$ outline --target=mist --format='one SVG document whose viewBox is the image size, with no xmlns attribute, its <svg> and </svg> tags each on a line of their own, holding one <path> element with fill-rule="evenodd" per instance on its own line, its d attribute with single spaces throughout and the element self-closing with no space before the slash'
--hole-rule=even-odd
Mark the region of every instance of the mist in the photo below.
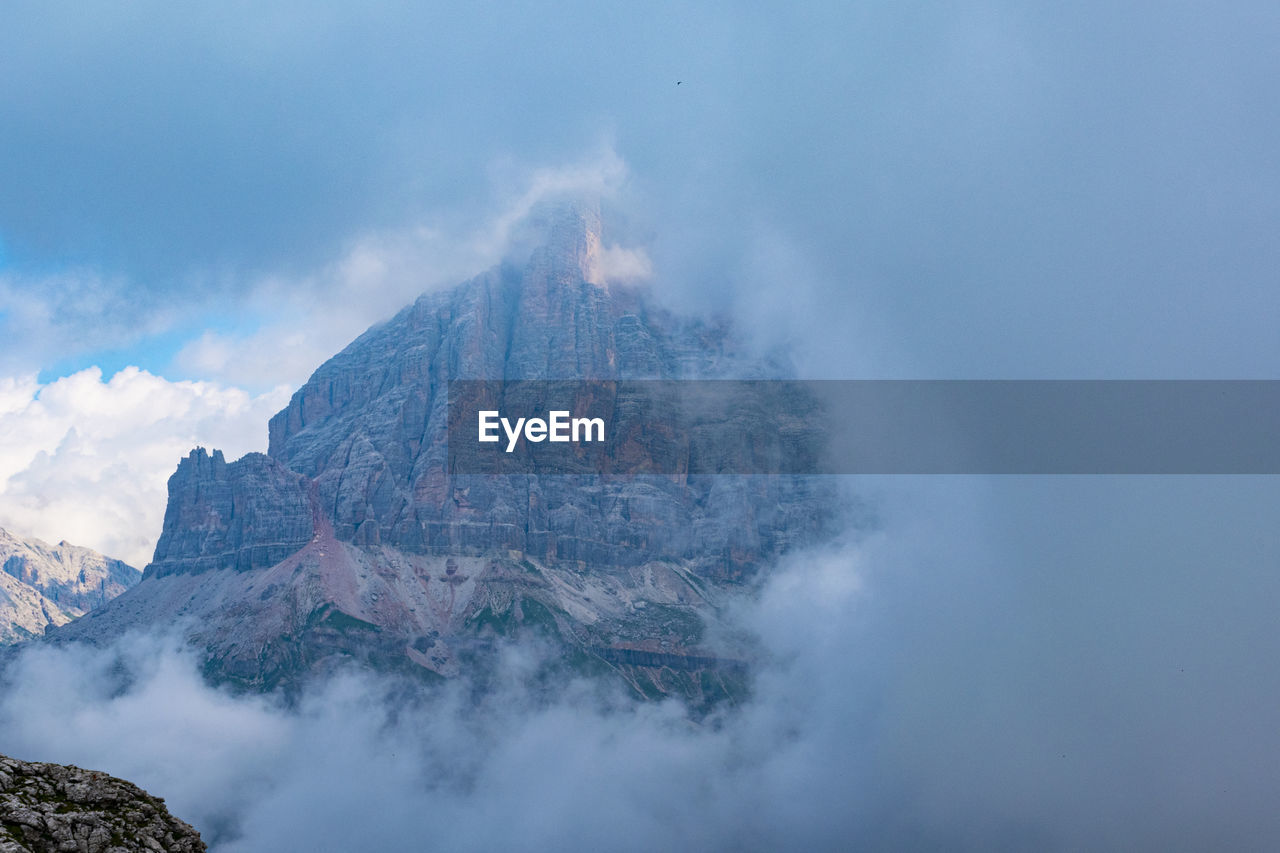
<svg viewBox="0 0 1280 853">
<path fill-rule="evenodd" d="M 543 647 L 507 647 L 494 691 L 476 702 L 464 680 L 409 700 L 401 683 L 367 673 L 349 672 L 317 684 L 291 709 L 271 697 L 235 697 L 202 683 L 194 655 L 173 638 L 134 636 L 109 649 L 28 646 L 6 672 L 0 707 L 0 753 L 104 769 L 160 794 L 219 851 L 334 849 L 850 849 L 1263 849 L 1280 842 L 1280 823 L 1271 807 L 1280 791 L 1280 736 L 1271 725 L 1280 679 L 1271 663 L 1280 650 L 1271 606 L 1280 590 L 1280 485 L 1266 477 L 853 478 L 847 485 L 872 503 L 877 519 L 827 546 L 790 555 L 729 610 L 728 623 L 755 638 L 754 682 L 750 698 L 697 721 L 677 702 L 643 703 L 589 681 L 551 695 L 533 678 Z"/>
</svg>

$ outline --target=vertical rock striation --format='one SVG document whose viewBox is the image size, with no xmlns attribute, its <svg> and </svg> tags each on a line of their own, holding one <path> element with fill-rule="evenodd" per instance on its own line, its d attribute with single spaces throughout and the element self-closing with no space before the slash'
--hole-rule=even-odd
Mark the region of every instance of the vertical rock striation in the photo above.
<svg viewBox="0 0 1280 853">
<path fill-rule="evenodd" d="M 160 577 L 174 573 L 193 573 L 224 568 L 245 571 L 274 565 L 303 547 L 313 536 L 312 508 L 305 479 L 260 453 L 252 453 L 228 465 L 221 451 L 210 453 L 199 447 L 183 460 L 169 481 L 169 499 L 161 537 L 152 563 L 146 569 L 143 577 Z"/>
<path fill-rule="evenodd" d="M 144 623 L 196 616 L 191 636 L 208 650 L 212 670 L 261 687 L 315 667 L 335 654 L 361 656 L 381 666 L 399 660 L 445 675 L 457 672 L 473 639 L 536 622 L 577 650 L 623 645 L 664 655 L 694 648 L 719 592 L 749 577 L 785 549 L 821 535 L 831 499 L 820 483 L 796 477 L 729 477 L 448 476 L 447 471 L 447 391 L 449 379 L 616 379 L 761 378 L 783 372 L 746 357 L 724 324 L 679 318 L 654 305 L 641 291 L 610 287 L 599 275 L 600 217 L 592 208 L 570 208 L 553 219 L 549 240 L 521 266 L 504 265 L 448 291 L 426 294 L 323 364 L 269 423 L 269 451 L 227 464 L 219 452 L 194 451 L 173 475 L 163 534 L 143 584 L 111 609 L 59 631 L 61 637 L 99 638 Z"/>
</svg>

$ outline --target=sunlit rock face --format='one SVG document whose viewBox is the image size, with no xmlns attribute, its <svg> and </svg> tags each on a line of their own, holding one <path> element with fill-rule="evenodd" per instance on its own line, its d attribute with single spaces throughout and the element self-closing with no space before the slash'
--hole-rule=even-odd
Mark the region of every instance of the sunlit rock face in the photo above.
<svg viewBox="0 0 1280 853">
<path fill-rule="evenodd" d="M 140 580 L 141 572 L 121 561 L 110 558 L 90 549 L 71 545 L 64 541 L 54 546 L 34 538 L 22 538 L 0 528 L 0 644 L 16 643 L 42 635 L 49 627 L 62 625 L 121 594 Z"/>
<path fill-rule="evenodd" d="M 61 630 L 59 637 L 95 637 L 190 616 L 189 636 L 206 650 L 212 674 L 264 688 L 352 655 L 384 667 L 408 667 L 447 676 L 461 672 L 489 637 L 538 627 L 587 664 L 620 671 L 642 692 L 697 691 L 736 669 L 708 671 L 699 646 L 712 605 L 786 549 L 820 536 L 832 499 L 815 481 L 781 477 L 450 476 L 447 472 L 447 385 L 450 379 L 612 379 L 753 378 L 782 375 L 781 369 L 748 359 L 725 325 L 677 317 L 657 307 L 639 290 L 607 286 L 598 276 L 599 216 L 592 208 L 562 210 L 550 226 L 548 241 L 521 266 L 502 266 L 448 291 L 424 295 L 393 318 L 372 328 L 322 366 L 269 423 L 269 451 L 226 464 L 220 453 L 192 452 L 172 478 L 164 532 L 143 584 L 113 608 Z M 637 667 L 591 649 L 637 649 L 698 661 L 688 667 Z"/>
</svg>

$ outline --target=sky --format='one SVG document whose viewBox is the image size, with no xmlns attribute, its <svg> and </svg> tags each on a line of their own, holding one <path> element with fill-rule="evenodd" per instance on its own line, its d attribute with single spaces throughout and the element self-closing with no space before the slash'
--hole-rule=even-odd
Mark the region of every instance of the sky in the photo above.
<svg viewBox="0 0 1280 853">
<path fill-rule="evenodd" d="M 195 444 L 237 455 L 266 447 L 266 420 L 325 358 L 423 291 L 455 284 L 519 250 L 529 213 L 541 200 L 589 192 L 603 199 L 606 239 L 642 283 L 679 311 L 727 311 L 751 339 L 792 349 L 800 376 L 815 378 L 1279 378 L 1280 10 L 1274 3 L 1102 2 L 570 3 L 225 3 L 198 7 L 146 1 L 7 4 L 0 48 L 0 527 L 55 542 L 64 539 L 145 565 L 161 528 L 166 479 Z M 744 615 L 787 666 L 751 711 L 716 734 L 689 735 L 660 708 L 574 716 L 554 703 L 510 727 L 480 728 L 469 781 L 435 804 L 446 825 L 485 825 L 471 789 L 498 793 L 546 843 L 589 847 L 611 818 L 651 831 L 696 825 L 678 803 L 698 802 L 713 833 L 748 813 L 819 848 L 850 827 L 887 846 L 1202 847 L 1199 838 L 1277 841 L 1280 831 L 1260 803 L 1280 792 L 1269 715 L 1280 686 L 1260 662 L 1274 659 L 1277 634 L 1261 603 L 1275 598 L 1277 498 L 1271 478 L 1013 478 L 911 484 L 882 546 L 857 543 L 784 570 Z M 0 699 L 11 744 L 152 779 L 212 826 L 236 810 L 271 850 L 269 809 L 319 795 L 316 767 L 420 792 L 420 762 L 365 775 L 371 753 L 390 759 L 399 731 L 359 720 L 363 685 L 338 685 L 301 718 L 205 690 L 175 652 L 119 696 L 90 677 L 106 663 L 49 657 L 27 691 Z M 215 744 L 233 730 L 250 757 L 259 737 L 282 745 L 272 768 L 201 755 L 220 796 L 164 774 L 162 751 L 198 732 Z M 158 735 L 151 769 L 97 742 L 124 722 Z M 584 795 L 604 818 L 537 827 L 538 795 L 563 797 L 545 809 L 562 816 Z M 610 747 L 563 757 L 556 732 L 576 726 Z M 40 733 L 32 709 L 48 694 L 62 697 L 61 733 Z M 635 768 L 631 781 L 584 792 L 572 774 Z M 409 740 L 434 755 L 465 721 L 441 710 L 441 735 Z M 762 732 L 796 732 L 776 756 L 742 752 Z M 248 780 L 273 793 L 255 809 L 226 797 Z M 305 745 L 346 730 L 345 752 L 318 759 Z M 390 834 L 428 831 L 410 797 Z M 568 770 L 539 792 L 529 767 L 563 762 Z M 810 712 L 800 721 L 776 717 L 806 684 Z M 687 762 L 744 773 L 687 772 Z"/>
</svg>

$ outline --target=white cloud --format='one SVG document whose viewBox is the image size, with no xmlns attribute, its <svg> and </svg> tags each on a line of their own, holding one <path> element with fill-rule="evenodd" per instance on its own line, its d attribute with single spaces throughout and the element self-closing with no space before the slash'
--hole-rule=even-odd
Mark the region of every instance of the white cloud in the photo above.
<svg viewBox="0 0 1280 853">
<path fill-rule="evenodd" d="M 600 199 L 612 196 L 620 191 L 626 182 L 629 172 L 625 162 L 609 143 L 603 143 L 593 153 L 578 162 L 559 167 L 541 167 L 527 174 L 494 175 L 500 186 L 518 186 L 524 189 L 507 197 L 497 215 L 493 216 L 487 227 L 478 231 L 471 241 L 473 245 L 498 255 L 507 250 L 520 228 L 543 203 L 556 199 Z"/>
<path fill-rule="evenodd" d="M 258 396 L 211 382 L 172 382 L 136 368 L 126 368 L 106 382 L 96 366 L 43 385 L 32 376 L 0 378 L 0 523 L 15 533 L 91 547 L 140 567 L 148 563 L 164 517 L 167 478 L 194 445 L 223 449 L 229 459 L 266 446 L 266 420 L 287 402 L 288 389 L 282 387 Z"/>
<path fill-rule="evenodd" d="M 600 249 L 595 272 L 604 283 L 630 283 L 648 280 L 653 274 L 653 263 L 643 248 L 628 248 L 616 245 L 606 245 Z"/>
<path fill-rule="evenodd" d="M 850 749 L 846 733 L 807 725 L 804 702 L 786 711 L 788 697 L 777 693 L 795 686 L 781 669 L 754 703 L 715 723 L 693 724 L 678 703 L 635 703 L 581 681 L 548 696 L 537 680 L 539 648 L 507 647 L 488 696 L 481 699 L 462 681 L 407 702 L 403 685 L 371 675 L 340 674 L 313 687 L 291 711 L 260 697 L 233 698 L 201 683 L 193 654 L 167 636 L 132 635 L 106 649 L 30 647 L 18 657 L 0 693 L 0 751 L 20 757 L 106 769 L 164 797 L 176 814 L 193 822 L 218 851 L 419 849 L 427 838 L 441 849 L 777 849 L 786 837 L 818 842 L 849 820 L 836 809 L 806 828 L 807 809 L 796 809 L 815 780 L 795 771 L 815 748 L 842 756 Z M 800 579 L 765 592 L 771 619 L 810 620 L 813 597 Z M 846 613 L 856 585 L 840 581 L 822 585 L 823 608 Z M 792 571 L 842 574 L 853 570 L 836 551 L 793 566 Z M 838 800 L 847 789 L 834 778 L 826 800 Z M 739 613 L 752 628 L 760 613 L 746 606 Z M 836 620 L 827 627 L 838 633 L 848 626 Z"/>
</svg>

